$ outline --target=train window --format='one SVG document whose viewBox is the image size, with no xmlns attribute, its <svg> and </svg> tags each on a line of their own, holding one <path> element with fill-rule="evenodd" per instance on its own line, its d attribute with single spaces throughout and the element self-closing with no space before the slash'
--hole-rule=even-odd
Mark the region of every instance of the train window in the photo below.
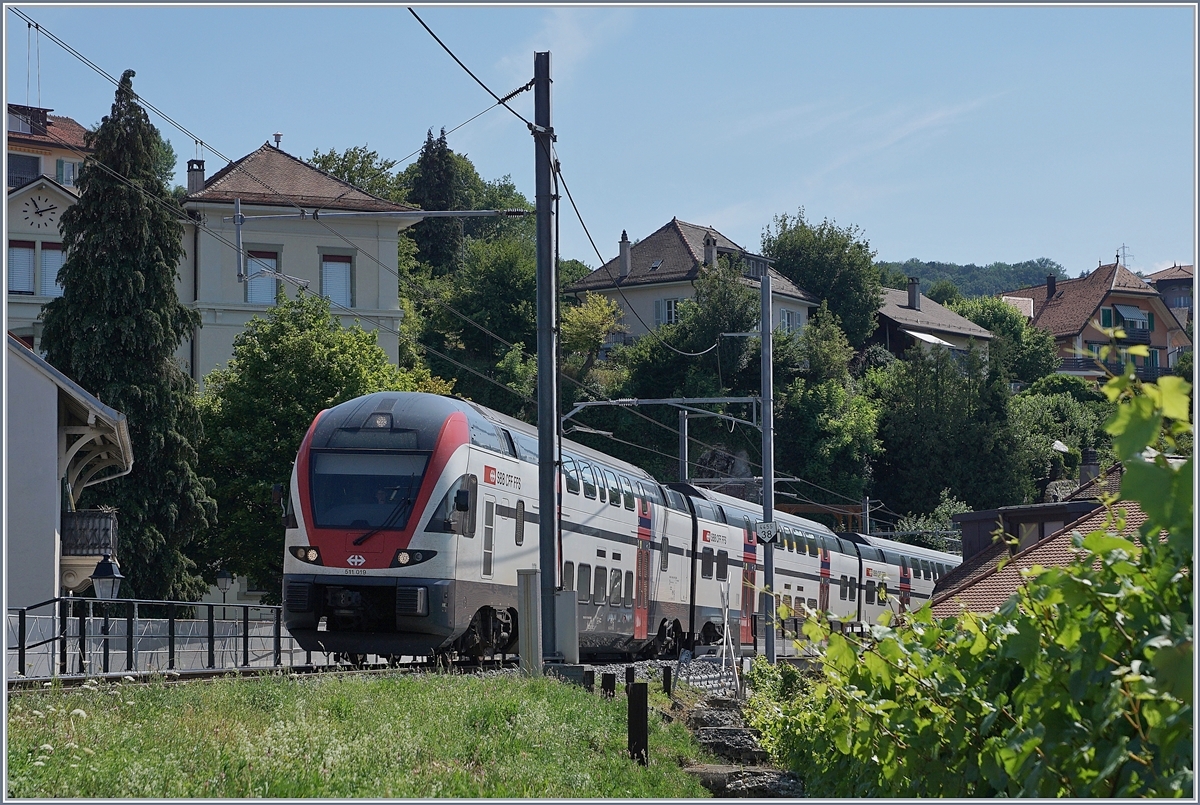
<svg viewBox="0 0 1200 805">
<path fill-rule="evenodd" d="M 819 555 L 819 548 L 816 535 L 805 532 L 809 555 L 815 557 Z"/>
<path fill-rule="evenodd" d="M 575 585 L 575 566 L 573 561 L 565 561 L 563 567 L 562 576 L 564 588 L 567 591 L 573 590 Z"/>
<path fill-rule="evenodd" d="M 848 594 L 847 588 L 848 586 L 848 579 L 846 575 L 841 575 L 839 579 L 839 600 L 847 600 Z"/>
<path fill-rule="evenodd" d="M 849 601 L 856 601 L 857 595 L 858 581 L 858 577 L 851 577 L 849 580 Z"/>
<path fill-rule="evenodd" d="M 782 597 L 782 604 L 789 609 L 791 609 L 793 605 L 793 596 L 785 594 Z"/>
<path fill-rule="evenodd" d="M 470 423 L 470 436 L 472 445 L 484 448 L 502 454 L 508 453 L 495 425 L 482 419 L 472 419 Z"/>
<path fill-rule="evenodd" d="M 572 457 L 563 455 L 563 466 L 567 491 L 570 493 L 578 495 L 581 487 L 578 467 Z"/>
<path fill-rule="evenodd" d="M 330 452 L 314 452 L 312 459 L 311 481 L 314 520 L 318 526 L 366 530 L 370 528 L 403 529 L 406 525 L 426 469 L 427 454 L 357 454 Z"/>
<path fill-rule="evenodd" d="M 661 506 L 666 505 L 662 494 L 659 485 L 652 481 L 647 481 L 645 484 L 646 499 L 655 504 Z"/>
<path fill-rule="evenodd" d="M 622 474 L 619 478 L 620 485 L 623 493 L 623 500 L 624 508 L 630 510 L 634 510 L 634 493 L 629 479 Z"/>
<path fill-rule="evenodd" d="M 622 600 L 622 573 L 620 569 L 615 568 L 611 570 L 610 580 L 609 605 L 616 607 L 621 606 Z"/>
<path fill-rule="evenodd" d="M 875 588 L 876 584 L 874 580 L 868 580 L 865 585 L 864 598 L 864 603 L 874 603 L 875 601 L 876 592 Z"/>
<path fill-rule="evenodd" d="M 675 490 L 667 488 L 664 491 L 666 498 L 666 505 L 670 508 L 682 512 L 687 513 L 688 509 L 682 495 Z"/>
<path fill-rule="evenodd" d="M 930 569 L 929 564 L 926 560 L 920 560 L 921 569 L 923 578 L 927 580 L 931 578 L 931 573 Z"/>
<path fill-rule="evenodd" d="M 714 552 L 712 548 L 706 547 L 702 549 L 701 560 L 701 574 L 702 578 L 709 579 L 713 578 L 714 568 Z"/>
<path fill-rule="evenodd" d="M 507 430 L 503 428 L 500 428 L 507 454 L 513 457 L 519 457 L 519 453 L 511 433 Z"/>
<path fill-rule="evenodd" d="M 727 551 L 722 550 L 717 552 L 717 557 L 716 578 L 723 581 L 728 579 L 728 570 L 729 556 Z"/>
<path fill-rule="evenodd" d="M 886 604 L 887 600 L 887 586 L 886 582 L 880 582 L 877 589 L 878 603 L 881 604 Z"/>
<path fill-rule="evenodd" d="M 493 547 L 496 503 L 489 498 L 485 503 L 485 509 L 483 543 L 483 556 L 482 575 L 486 577 L 493 574 Z"/>
<path fill-rule="evenodd" d="M 595 568 L 593 588 L 594 594 L 594 603 L 602 606 L 605 602 L 605 598 L 607 571 L 602 565 Z"/>
<path fill-rule="evenodd" d="M 711 521 L 716 521 L 716 515 L 712 507 L 707 503 L 702 501 L 694 500 L 697 517 Z"/>
<path fill-rule="evenodd" d="M 539 463 L 538 446 L 536 440 L 518 432 L 516 433 L 511 433 L 517 452 L 517 456 L 520 460 L 537 465 Z"/>
<path fill-rule="evenodd" d="M 908 558 L 901 555 L 899 564 L 903 571 L 909 569 Z M 902 575 L 904 575 L 902 571 Z"/>
<path fill-rule="evenodd" d="M 515 545 L 523 545 L 524 539 L 525 513 L 525 502 L 519 499 L 516 503 L 515 530 Z"/>
<path fill-rule="evenodd" d="M 809 610 L 816 611 L 817 609 L 817 599 L 807 599 L 807 606 Z"/>
<path fill-rule="evenodd" d="M 580 462 L 580 472 L 584 496 L 593 499 L 597 498 L 597 490 L 591 465 L 581 459 Z"/>
<path fill-rule="evenodd" d="M 619 485 L 615 473 L 605 468 L 602 472 L 605 479 L 608 490 L 609 503 L 613 506 L 621 506 Z"/>
<path fill-rule="evenodd" d="M 624 575 L 624 587 L 623 606 L 630 609 L 633 605 L 634 593 L 634 575 L 632 571 L 626 571 Z"/>
<path fill-rule="evenodd" d="M 591 573 L 592 569 L 589 564 L 580 564 L 578 567 L 577 583 L 578 603 L 588 603 L 590 600 L 591 582 Z"/>
<path fill-rule="evenodd" d="M 719 505 L 713 505 L 716 512 L 716 518 L 718 522 L 725 523 L 727 524 L 727 519 L 723 508 Z"/>
<path fill-rule="evenodd" d="M 666 571 L 668 568 L 670 548 L 668 539 L 664 536 L 662 539 L 660 549 L 660 571 Z"/>
</svg>

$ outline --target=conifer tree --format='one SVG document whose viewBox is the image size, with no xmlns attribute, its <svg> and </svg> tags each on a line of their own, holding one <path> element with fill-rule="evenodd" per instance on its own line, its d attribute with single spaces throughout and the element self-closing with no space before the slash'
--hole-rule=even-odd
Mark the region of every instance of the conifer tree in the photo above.
<svg viewBox="0 0 1200 805">
<path fill-rule="evenodd" d="M 417 162 L 408 196 L 408 202 L 424 210 L 441 211 L 461 208 L 463 192 L 460 172 L 453 153 L 448 146 L 443 128 L 439 137 L 435 140 L 430 129 Z M 443 276 L 454 270 L 460 263 L 463 238 L 463 225 L 461 219 L 435 218 L 424 220 L 412 228 L 412 236 L 417 245 L 417 259 L 429 265 L 434 276 Z"/>
<path fill-rule="evenodd" d="M 127 580 L 121 592 L 131 597 L 188 600 L 199 594 L 204 586 L 187 554 L 215 519 L 215 504 L 195 470 L 201 427 L 191 378 L 177 364 L 174 352 L 199 324 L 199 315 L 180 304 L 175 288 L 177 267 L 183 254 L 181 214 L 156 166 L 161 136 L 137 102 L 132 86 L 133 70 L 122 75 L 110 113 L 85 139 L 92 150 L 79 174 L 80 201 L 63 212 L 60 228 L 67 256 L 58 276 L 64 293 L 45 307 L 42 343 L 51 363 L 110 406 L 126 414 L 135 458 L 131 473 L 85 493 L 82 500 L 113 505 L 118 509 L 120 563 Z"/>
</svg>

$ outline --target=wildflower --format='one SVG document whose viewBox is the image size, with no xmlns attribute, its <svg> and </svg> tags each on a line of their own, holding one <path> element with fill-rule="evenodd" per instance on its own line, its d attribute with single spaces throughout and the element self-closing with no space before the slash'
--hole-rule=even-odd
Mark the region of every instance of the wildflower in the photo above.
<svg viewBox="0 0 1200 805">
<path fill-rule="evenodd" d="M 44 718 L 44 714 L 42 711 L 34 709 L 32 712 L 33 715 L 39 718 Z"/>
<path fill-rule="evenodd" d="M 44 744 L 38 748 L 39 750 L 44 752 L 48 754 L 52 754 L 54 750 L 53 746 L 49 744 Z"/>
<path fill-rule="evenodd" d="M 124 681 L 131 682 L 135 681 L 133 676 L 127 675 L 126 675 L 122 677 L 123 682 Z"/>
<path fill-rule="evenodd" d="M 86 718 L 87 716 L 86 712 L 81 709 L 77 708 L 70 712 L 71 717 L 78 716 L 82 718 Z"/>
<path fill-rule="evenodd" d="M 32 766 L 44 767 L 45 763 L 39 760 L 33 762 Z"/>
<path fill-rule="evenodd" d="M 90 756 L 95 754 L 93 749 L 86 747 L 81 750 L 85 753 Z"/>
</svg>

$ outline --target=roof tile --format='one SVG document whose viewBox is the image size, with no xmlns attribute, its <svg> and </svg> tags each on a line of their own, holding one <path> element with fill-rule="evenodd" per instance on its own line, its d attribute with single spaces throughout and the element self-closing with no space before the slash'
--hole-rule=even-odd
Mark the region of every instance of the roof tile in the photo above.
<svg viewBox="0 0 1200 805">
<path fill-rule="evenodd" d="M 1034 307 L 1033 324 L 1051 332 L 1057 338 L 1073 336 L 1081 332 L 1096 312 L 1109 292 L 1113 290 L 1151 295 L 1156 292 L 1134 273 L 1118 263 L 1099 266 L 1088 275 L 1073 279 L 1057 280 L 1054 297 L 1048 300 L 1046 284 L 1004 292 L 1002 296 L 1032 299 Z"/>
<path fill-rule="evenodd" d="M 920 310 L 914 310 L 908 306 L 908 291 L 884 288 L 880 315 L 890 319 L 902 327 L 909 327 L 921 331 L 948 332 L 985 340 L 992 339 L 992 333 L 967 319 L 935 302 L 922 294 L 920 298 Z"/>
</svg>

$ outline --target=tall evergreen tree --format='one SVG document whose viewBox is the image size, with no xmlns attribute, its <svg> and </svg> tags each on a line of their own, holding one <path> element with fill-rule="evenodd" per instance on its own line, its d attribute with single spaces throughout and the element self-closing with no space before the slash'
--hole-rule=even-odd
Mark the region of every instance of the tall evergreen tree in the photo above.
<svg viewBox="0 0 1200 805">
<path fill-rule="evenodd" d="M 133 70 L 122 75 L 110 113 L 85 140 L 92 150 L 79 174 L 80 201 L 63 212 L 60 226 L 67 257 L 59 273 L 64 295 L 45 306 L 42 342 L 51 363 L 109 405 L 127 414 L 135 461 L 130 474 L 105 484 L 92 499 L 118 507 L 120 531 L 119 561 L 128 580 L 121 590 L 136 597 L 190 599 L 204 588 L 187 553 L 215 519 L 215 504 L 195 470 L 201 427 L 191 379 L 173 357 L 183 338 L 199 326 L 199 316 L 179 303 L 175 288 L 183 234 L 178 207 L 167 189 L 156 158 L 161 137 L 137 102 L 132 87 Z"/>
<path fill-rule="evenodd" d="M 443 128 L 439 137 L 435 140 L 430 129 L 413 173 L 412 183 L 408 191 L 408 202 L 428 211 L 442 211 L 459 208 L 463 194 L 460 170 L 453 153 L 447 145 L 445 130 Z M 460 219 L 435 218 L 425 220 L 413 227 L 412 236 L 417 245 L 417 258 L 431 267 L 434 276 L 442 276 L 454 270 L 460 264 L 463 236 L 463 225 Z"/>
</svg>

